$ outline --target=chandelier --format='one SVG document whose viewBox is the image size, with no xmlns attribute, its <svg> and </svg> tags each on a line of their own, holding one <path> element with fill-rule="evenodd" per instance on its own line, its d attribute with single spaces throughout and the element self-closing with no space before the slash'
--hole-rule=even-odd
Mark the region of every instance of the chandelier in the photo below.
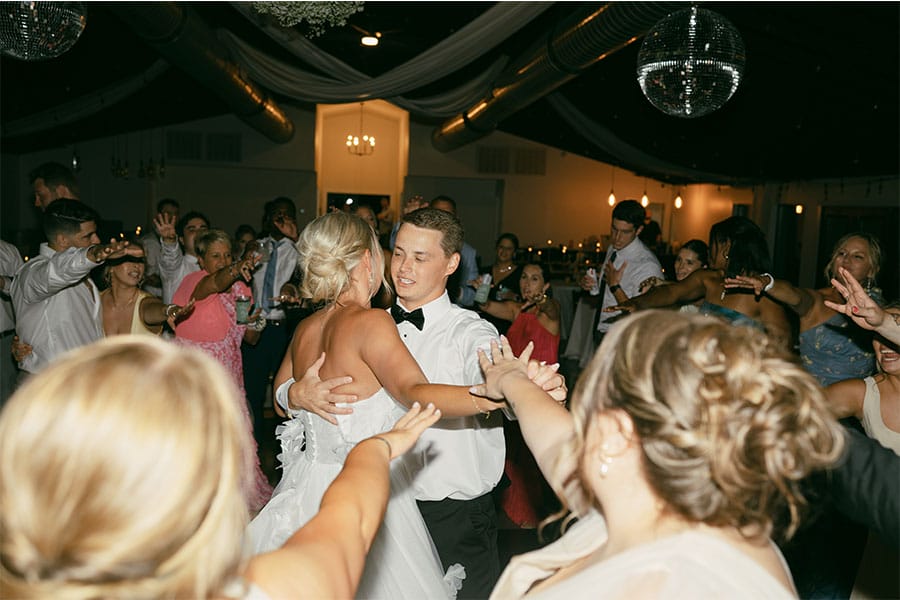
<svg viewBox="0 0 900 600">
<path fill-rule="evenodd" d="M 364 133 L 363 122 L 363 117 L 364 103 L 360 103 L 360 124 L 357 134 L 350 133 L 346 137 L 346 145 L 350 153 L 359 156 L 364 156 L 372 154 L 375 148 L 375 137 Z"/>
</svg>

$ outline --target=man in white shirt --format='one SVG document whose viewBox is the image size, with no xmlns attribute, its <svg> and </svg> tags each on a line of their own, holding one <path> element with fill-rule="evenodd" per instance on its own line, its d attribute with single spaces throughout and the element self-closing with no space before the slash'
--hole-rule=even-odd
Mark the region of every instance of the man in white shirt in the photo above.
<svg viewBox="0 0 900 600">
<path fill-rule="evenodd" d="M 175 293 L 185 276 L 200 269 L 196 254 L 195 239 L 201 233 L 209 229 L 209 220 L 204 214 L 192 210 L 176 222 L 172 216 L 165 213 L 158 214 L 154 220 L 154 226 L 161 241 L 159 264 L 159 270 L 162 282 L 163 303 L 170 304 Z"/>
<path fill-rule="evenodd" d="M 87 275 L 102 261 L 127 255 L 142 256 L 142 251 L 136 247 L 130 247 L 128 242 L 112 240 L 109 244 L 101 245 L 96 232 L 99 217 L 93 209 L 74 199 L 57 199 L 48 206 L 44 214 L 44 231 L 48 241 L 41 244 L 39 254 L 23 265 L 17 272 L 10 289 L 15 310 L 17 333 L 22 342 L 31 346 L 32 350 L 20 363 L 20 368 L 29 373 L 37 373 L 64 352 L 103 338 L 101 306 L 98 289 Z"/>
<path fill-rule="evenodd" d="M 140 241 L 143 247 L 145 259 L 145 271 L 142 289 L 160 298 L 163 296 L 159 264 L 161 249 L 161 241 L 155 229 L 142 234 Z M 156 215 L 166 214 L 171 217 L 172 221 L 177 223 L 180 212 L 180 204 L 172 198 L 164 198 L 157 203 Z"/>
<path fill-rule="evenodd" d="M 587 276 L 580 282 L 584 291 L 575 317 L 583 311 L 589 311 L 593 318 L 590 332 L 572 332 L 563 356 L 580 358 L 579 365 L 583 369 L 590 360 L 612 323 L 621 316 L 621 312 L 604 312 L 605 308 L 617 305 L 639 294 L 639 285 L 649 277 L 664 278 L 658 258 L 638 238 L 645 224 L 645 210 L 637 200 L 624 200 L 616 205 L 612 213 L 610 241 L 603 264 L 596 272 L 600 281 L 600 293 L 592 296 L 588 292 L 594 282 Z"/>
<path fill-rule="evenodd" d="M 13 308 L 9 293 L 13 277 L 23 263 L 20 253 L 14 245 L 0 239 L 0 408 L 12 394 L 15 388 L 18 375 L 15 363 L 11 354 L 12 342 L 15 332 L 15 322 Z"/>
<path fill-rule="evenodd" d="M 289 197 L 277 197 L 264 206 L 263 231 L 269 234 L 260 240 L 269 250 L 269 255 L 254 271 L 252 285 L 254 302 L 267 322 L 256 345 L 242 344 L 241 348 L 246 395 L 254 423 L 254 433 L 259 443 L 264 443 L 264 438 L 275 433 L 264 426 L 264 404 L 268 382 L 280 365 L 288 346 L 292 332 L 288 330 L 288 322 L 284 307 L 277 298 L 283 295 L 297 296 L 298 292 L 292 288 L 283 289 L 286 284 L 290 285 L 295 272 L 299 256 L 295 246 L 298 235 L 295 204 Z"/>
</svg>

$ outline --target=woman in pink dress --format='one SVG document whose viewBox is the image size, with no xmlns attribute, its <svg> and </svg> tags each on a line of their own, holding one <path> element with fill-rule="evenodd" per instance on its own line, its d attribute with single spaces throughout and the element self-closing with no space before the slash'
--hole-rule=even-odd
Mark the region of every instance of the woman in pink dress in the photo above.
<svg viewBox="0 0 900 600">
<path fill-rule="evenodd" d="M 256 254 L 236 263 L 232 259 L 232 245 L 230 237 L 223 230 L 211 229 L 197 238 L 195 243 L 200 270 L 186 276 L 172 298 L 176 304 L 182 305 L 194 301 L 194 312 L 175 327 L 176 342 L 201 349 L 222 364 L 231 375 L 242 400 L 240 407 L 244 415 L 248 429 L 253 430 L 246 402 L 243 381 L 242 359 L 240 349 L 241 342 L 245 341 L 251 345 L 257 342 L 266 321 L 251 318 L 249 324 L 237 323 L 236 299 L 240 296 L 252 300 L 251 289 L 240 279 L 249 280 L 258 259 Z M 271 496 L 272 490 L 267 478 L 261 470 L 257 455 L 254 477 L 250 479 L 253 489 L 247 490 L 248 506 L 254 513 L 264 506 Z"/>
<path fill-rule="evenodd" d="M 523 302 L 509 301 L 489 301 L 481 307 L 484 312 L 499 318 L 513 321 L 505 335 L 514 351 L 518 356 L 530 342 L 534 342 L 534 350 L 530 358 L 552 364 L 557 362 L 560 338 L 560 306 L 557 300 L 546 296 L 549 289 L 548 272 L 540 263 L 523 265 L 519 285 Z M 555 495 L 543 476 L 522 437 L 518 422 L 503 420 L 506 445 L 505 473 L 510 484 L 500 492 L 500 504 L 503 511 L 517 526 L 528 528 L 535 527 L 540 520 L 550 514 L 557 505 Z"/>
</svg>

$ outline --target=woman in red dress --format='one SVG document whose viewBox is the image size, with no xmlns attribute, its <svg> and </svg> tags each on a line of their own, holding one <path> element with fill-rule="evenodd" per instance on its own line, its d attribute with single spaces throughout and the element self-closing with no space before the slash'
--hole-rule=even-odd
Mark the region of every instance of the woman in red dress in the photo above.
<svg viewBox="0 0 900 600">
<path fill-rule="evenodd" d="M 535 343 L 531 358 L 551 364 L 558 362 L 560 335 L 560 306 L 558 301 L 546 295 L 550 287 L 547 270 L 541 264 L 531 263 L 523 266 L 519 284 L 523 301 L 489 301 L 480 307 L 484 313 L 513 322 L 506 334 L 514 353 L 521 354 L 529 342 Z M 539 469 L 533 457 L 524 442 L 517 421 L 504 420 L 506 446 L 505 474 L 510 484 L 500 491 L 500 506 L 510 520 L 520 527 L 534 527 L 554 510 L 555 496 Z"/>
</svg>

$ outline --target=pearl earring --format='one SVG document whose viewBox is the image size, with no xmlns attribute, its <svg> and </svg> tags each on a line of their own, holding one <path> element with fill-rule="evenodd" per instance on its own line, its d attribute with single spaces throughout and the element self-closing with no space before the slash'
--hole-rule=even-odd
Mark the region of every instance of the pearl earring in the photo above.
<svg viewBox="0 0 900 600">
<path fill-rule="evenodd" d="M 605 478 L 609 471 L 609 466 L 612 462 L 612 458 L 607 454 L 608 448 L 608 444 L 604 442 L 601 446 L 599 457 L 601 464 L 599 470 L 601 478 Z"/>
</svg>

